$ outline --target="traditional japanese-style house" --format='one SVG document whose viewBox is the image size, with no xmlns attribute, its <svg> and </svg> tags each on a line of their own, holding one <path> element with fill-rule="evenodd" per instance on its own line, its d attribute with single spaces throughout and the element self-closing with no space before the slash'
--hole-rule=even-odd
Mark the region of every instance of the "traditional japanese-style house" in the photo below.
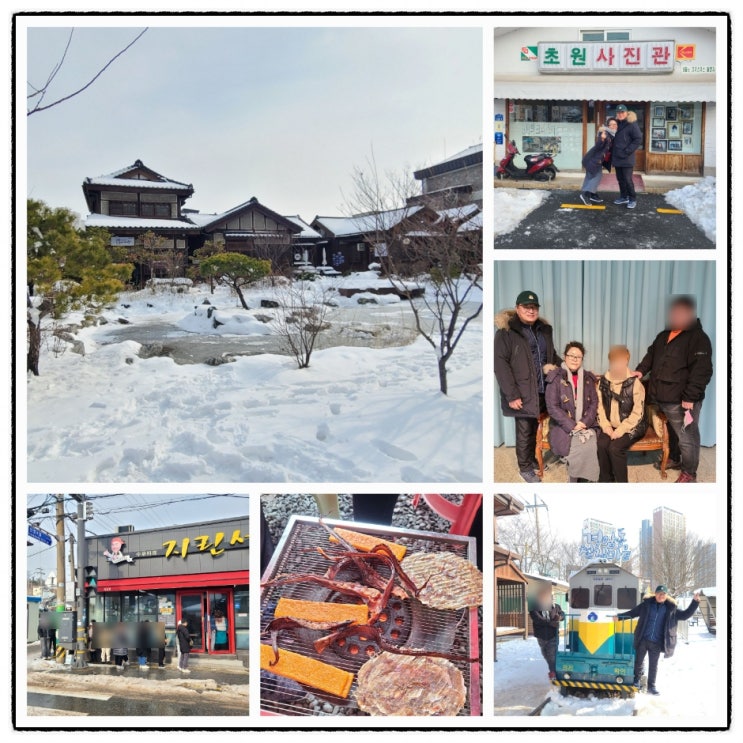
<svg viewBox="0 0 743 743">
<path fill-rule="evenodd" d="M 285 218 L 297 225 L 302 230 L 292 236 L 293 265 L 328 265 L 327 251 L 328 241 L 315 229 L 298 215 L 287 215 Z"/>
<path fill-rule="evenodd" d="M 424 230 L 436 223 L 440 216 L 434 210 L 422 204 L 417 204 L 398 209 L 346 217 L 332 217 L 316 216 L 311 226 L 328 240 L 328 263 L 341 272 L 369 269 L 368 264 L 382 260 L 387 256 L 395 240 L 402 239 L 410 232 Z"/>
<path fill-rule="evenodd" d="M 260 203 L 254 196 L 250 200 L 222 213 L 209 215 L 198 213 L 190 213 L 188 218 L 199 225 L 202 233 L 202 240 L 212 240 L 216 242 L 223 242 L 225 251 L 239 253 L 270 260 L 275 271 L 292 265 L 293 261 L 292 245 L 294 236 L 302 232 L 302 227 L 290 219 L 279 214 Z"/>
<path fill-rule="evenodd" d="M 132 165 L 98 177 L 84 179 L 82 187 L 90 214 L 86 217 L 86 227 L 104 227 L 112 234 L 111 245 L 132 247 L 143 233 L 151 231 L 167 240 L 167 247 L 187 250 L 189 236 L 199 232 L 199 228 L 188 220 L 182 213 L 183 204 L 194 192 L 193 186 L 164 176 L 145 166 L 141 160 L 136 160 Z"/>
</svg>

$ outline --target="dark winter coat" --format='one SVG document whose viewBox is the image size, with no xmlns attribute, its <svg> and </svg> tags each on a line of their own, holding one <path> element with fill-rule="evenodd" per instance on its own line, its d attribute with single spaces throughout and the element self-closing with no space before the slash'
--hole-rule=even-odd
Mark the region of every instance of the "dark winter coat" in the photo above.
<svg viewBox="0 0 743 743">
<path fill-rule="evenodd" d="M 564 618 L 564 612 L 558 605 L 554 604 L 549 608 L 549 617 L 544 617 L 542 611 L 538 609 L 533 609 L 529 613 L 532 620 L 534 636 L 538 639 L 545 640 L 556 639 L 559 635 L 559 630 L 560 624 Z"/>
<path fill-rule="evenodd" d="M 176 638 L 178 645 L 179 653 L 190 653 L 191 650 L 188 626 L 179 624 L 176 631 Z"/>
<path fill-rule="evenodd" d="M 634 406 L 634 387 L 636 382 L 636 378 L 631 376 L 622 383 L 621 389 L 617 396 L 618 410 L 620 421 L 624 421 L 633 412 Z M 611 404 L 614 394 L 611 388 L 611 383 L 605 376 L 601 376 L 598 386 L 600 401 L 603 406 L 604 414 L 608 420 L 611 414 Z M 647 429 L 647 422 L 644 415 L 630 433 L 631 439 L 636 440 L 644 436 Z"/>
<path fill-rule="evenodd" d="M 547 374 L 547 385 L 545 393 L 545 401 L 551 421 L 549 435 L 550 447 L 554 454 L 560 457 L 569 456 L 571 442 L 570 434 L 577 422 L 583 422 L 587 428 L 598 428 L 597 423 L 598 397 L 596 376 L 590 371 L 584 370 L 583 411 L 580 421 L 575 421 L 576 409 L 572 385 L 568 371 L 562 368 L 557 368 Z"/>
<path fill-rule="evenodd" d="M 601 170 L 604 165 L 607 153 L 611 152 L 613 144 L 613 138 L 612 134 L 607 133 L 606 138 L 602 140 L 601 135 L 602 132 L 609 132 L 603 127 L 597 135 L 595 144 L 587 151 L 582 160 L 582 164 L 588 175 L 594 176 Z"/>
<path fill-rule="evenodd" d="M 614 137 L 612 149 L 612 163 L 614 167 L 634 167 L 635 163 L 635 151 L 641 147 L 643 140 L 643 134 L 637 122 L 637 116 L 634 112 L 630 111 L 624 121 L 618 123 L 618 127 Z"/>
<path fill-rule="evenodd" d="M 677 622 L 689 619 L 696 611 L 699 605 L 699 601 L 693 600 L 685 610 L 679 610 L 675 601 L 669 597 L 665 602 L 666 609 L 664 629 L 661 644 L 661 649 L 667 659 L 673 655 L 677 641 Z M 628 611 L 617 615 L 618 619 L 639 618 L 634 633 L 634 647 L 637 649 L 643 637 L 647 623 L 649 609 L 656 600 L 654 596 L 643 600 L 639 605 Z"/>
<path fill-rule="evenodd" d="M 669 329 L 661 331 L 649 347 L 645 356 L 636 368 L 645 375 L 649 373 L 648 396 L 649 401 L 663 403 L 697 402 L 705 399 L 705 387 L 709 384 L 713 371 L 711 341 L 702 328 L 702 323 L 698 320 L 688 329 L 683 331 L 668 344 Z"/>
<path fill-rule="evenodd" d="M 503 310 L 497 314 L 495 319 L 496 331 L 494 345 L 494 369 L 500 392 L 501 408 L 505 416 L 512 417 L 538 418 L 540 412 L 539 389 L 537 375 L 529 343 L 525 335 L 526 328 L 519 320 L 515 310 Z M 542 371 L 546 375 L 552 368 L 561 364 L 562 360 L 554 349 L 552 328 L 544 319 L 538 319 L 532 328 L 545 340 L 545 364 Z M 509 407 L 508 402 L 521 398 L 523 405 L 522 410 L 515 410 Z"/>
</svg>

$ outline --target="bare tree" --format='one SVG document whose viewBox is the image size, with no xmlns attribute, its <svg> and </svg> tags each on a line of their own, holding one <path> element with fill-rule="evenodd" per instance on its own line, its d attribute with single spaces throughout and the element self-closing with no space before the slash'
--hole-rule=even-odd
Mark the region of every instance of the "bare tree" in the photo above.
<svg viewBox="0 0 743 743">
<path fill-rule="evenodd" d="M 332 290 L 315 282 L 298 280 L 276 289 L 275 296 L 279 306 L 273 322 L 273 326 L 285 349 L 295 360 L 299 369 L 308 368 L 320 334 L 330 328 L 327 318 L 330 309 L 329 298 Z"/>
<path fill-rule="evenodd" d="M 704 554 L 708 544 L 693 533 L 678 534 L 671 534 L 655 541 L 653 547 L 653 584 L 665 584 L 673 595 L 681 594 L 697 587 L 696 582 L 698 578 L 700 559 Z"/>
<path fill-rule="evenodd" d="M 144 28 L 132 41 L 114 55 L 82 86 L 67 94 L 59 97 L 49 103 L 44 104 L 45 99 L 57 75 L 63 67 L 72 42 L 75 29 L 71 28 L 66 45 L 59 59 L 52 68 L 45 82 L 37 87 L 29 81 L 28 86 L 31 92 L 26 95 L 29 105 L 27 116 L 49 109 L 73 98 L 80 94 L 93 85 L 96 81 L 113 63 L 117 59 L 132 47 L 144 34 L 148 29 Z"/>
<path fill-rule="evenodd" d="M 389 172 L 383 176 L 379 174 L 373 152 L 367 161 L 366 171 L 355 167 L 352 176 L 353 189 L 346 205 L 347 211 L 365 225 L 366 239 L 385 267 L 389 280 L 401 296 L 407 300 L 414 316 L 417 331 L 430 345 L 436 354 L 439 383 L 441 393 L 448 394 L 448 379 L 447 366 L 469 324 L 479 316 L 482 310 L 482 230 L 461 231 L 443 218 L 411 230 L 407 217 L 414 218 L 420 207 L 410 201 L 417 189 L 410 175 Z"/>
</svg>

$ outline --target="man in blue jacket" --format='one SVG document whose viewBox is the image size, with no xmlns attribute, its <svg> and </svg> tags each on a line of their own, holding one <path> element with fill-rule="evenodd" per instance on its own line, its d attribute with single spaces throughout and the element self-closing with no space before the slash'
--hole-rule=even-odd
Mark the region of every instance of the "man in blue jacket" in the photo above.
<svg viewBox="0 0 743 743">
<path fill-rule="evenodd" d="M 677 623 L 688 619 L 697 611 L 700 594 L 696 591 L 687 609 L 678 610 L 675 600 L 669 596 L 667 587 L 661 584 L 657 586 L 653 597 L 646 598 L 637 607 L 616 616 L 620 619 L 639 618 L 634 633 L 635 662 L 634 667 L 634 686 L 639 688 L 646 654 L 648 658 L 647 692 L 657 696 L 656 680 L 659 657 L 662 651 L 667 659 L 673 655 L 677 639 Z"/>
<path fill-rule="evenodd" d="M 637 122 L 637 116 L 635 112 L 629 110 L 625 104 L 621 104 L 616 107 L 616 118 L 618 125 L 614 138 L 612 149 L 612 162 L 620 191 L 620 196 L 613 203 L 617 205 L 625 205 L 629 209 L 634 209 L 636 205 L 636 194 L 633 179 L 633 171 L 635 164 L 635 153 L 642 145 L 643 135 Z"/>
</svg>

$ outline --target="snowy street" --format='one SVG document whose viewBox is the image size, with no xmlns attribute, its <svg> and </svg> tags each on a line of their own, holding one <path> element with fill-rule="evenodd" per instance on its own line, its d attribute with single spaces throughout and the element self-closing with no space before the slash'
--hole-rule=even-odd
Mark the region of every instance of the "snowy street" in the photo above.
<svg viewBox="0 0 743 743">
<path fill-rule="evenodd" d="M 660 658 L 657 685 L 661 695 L 653 696 L 642 693 L 630 699 L 575 696 L 564 696 L 548 682 L 546 665 L 541 655 L 536 639 L 532 637 L 525 641 L 519 637 L 498 643 L 495 668 L 495 714 L 503 716 L 528 715 L 547 699 L 547 703 L 538 714 L 542 716 L 627 716 L 672 718 L 675 723 L 681 718 L 698 719 L 702 725 L 702 718 L 710 718 L 724 701 L 724 689 L 720 684 L 722 672 L 719 662 L 716 636 L 708 633 L 704 624 L 689 627 L 689 644 L 680 635 L 676 650 L 671 659 Z"/>
<path fill-rule="evenodd" d="M 277 354 L 271 323 L 272 310 L 260 306 L 271 290 L 248 290 L 249 312 L 238 308 L 236 299 L 221 288 L 212 296 L 204 285 L 179 294 L 144 291 L 122 295 L 114 308 L 103 313 L 104 323 L 80 328 L 81 316 L 65 318 L 63 324 L 73 324 L 74 338 L 85 345 L 84 357 L 69 348 L 55 356 L 51 337 L 42 349 L 41 376 L 28 379 L 28 481 L 170 482 L 319 482 L 480 481 L 482 476 L 482 317 L 470 324 L 449 364 L 449 396 L 439 393 L 435 351 L 412 331 L 412 310 L 397 297 L 371 295 L 375 303 L 358 303 L 371 296 L 335 297 L 327 317 L 326 348 L 315 351 L 309 369 L 298 370 L 292 358 Z M 344 281 L 346 286 L 388 285 L 386 281 L 364 273 Z M 214 366 L 199 363 L 206 355 L 231 361 Z M 217 309 L 210 317 L 205 298 Z M 132 340 L 140 330 L 142 342 Z"/>
<path fill-rule="evenodd" d="M 94 663 L 83 669 L 72 670 L 56 662 L 39 659 L 39 642 L 28 644 L 27 703 L 28 715 L 141 716 L 164 715 L 193 716 L 208 715 L 221 716 L 248 715 L 248 673 L 242 662 L 235 660 L 191 657 L 191 673 L 186 676 L 177 671 L 175 658 L 167 660 L 165 669 L 159 669 L 155 663 L 151 663 L 147 672 L 140 671 L 135 660 L 121 673 L 112 665 Z"/>
<path fill-rule="evenodd" d="M 529 190 L 502 188 L 495 189 L 495 249 L 543 249 L 547 248 L 576 249 L 587 248 L 668 249 L 672 250 L 714 248 L 716 239 L 715 218 L 716 191 L 714 178 L 705 178 L 697 183 L 664 194 L 638 193 L 637 207 L 633 210 L 611 203 L 619 194 L 612 192 L 599 192 L 604 201 L 598 209 L 584 208 L 576 190 Z M 679 210 L 684 213 L 671 213 L 667 210 Z"/>
</svg>

